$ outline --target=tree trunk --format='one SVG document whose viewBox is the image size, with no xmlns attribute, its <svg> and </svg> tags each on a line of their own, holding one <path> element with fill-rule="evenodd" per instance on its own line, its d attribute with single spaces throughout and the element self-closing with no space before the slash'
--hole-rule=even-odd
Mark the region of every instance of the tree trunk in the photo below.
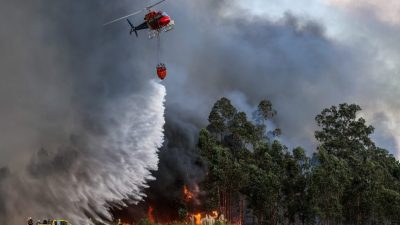
<svg viewBox="0 0 400 225">
<path fill-rule="evenodd" d="M 225 219 L 228 219 L 227 214 L 228 214 L 227 211 L 227 192 L 225 187 L 223 197 L 223 201 L 224 213 Z"/>
<path fill-rule="evenodd" d="M 360 197 L 361 196 L 357 195 L 357 225 L 361 225 L 361 219 L 360 204 Z"/>
<path fill-rule="evenodd" d="M 231 206 L 231 191 L 229 191 L 228 194 L 228 198 L 227 205 L 228 203 L 227 207 L 228 215 L 229 215 L 228 217 L 228 221 L 231 222 L 232 222 L 232 217 L 231 213 L 232 215 Z"/>
<path fill-rule="evenodd" d="M 242 195 L 240 195 L 240 201 L 239 199 L 240 203 L 239 201 L 240 206 L 239 204 L 240 218 L 240 222 L 239 220 L 240 225 L 243 225 L 244 223 L 244 199 Z"/>
</svg>

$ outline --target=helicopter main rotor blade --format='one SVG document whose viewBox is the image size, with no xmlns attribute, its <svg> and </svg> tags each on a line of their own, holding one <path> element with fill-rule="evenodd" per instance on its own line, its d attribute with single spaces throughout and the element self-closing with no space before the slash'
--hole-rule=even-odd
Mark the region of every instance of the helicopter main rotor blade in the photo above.
<svg viewBox="0 0 400 225">
<path fill-rule="evenodd" d="M 102 25 L 105 26 L 115 22 L 122 20 L 131 16 L 137 15 L 138 14 L 144 11 L 145 10 L 140 10 L 135 12 L 120 18 L 115 19 L 104 24 Z"/>
<path fill-rule="evenodd" d="M 162 0 L 152 5 L 146 7 L 145 9 L 148 10 L 154 7 L 155 6 L 159 5 L 160 4 L 165 1 L 167 0 Z"/>
<path fill-rule="evenodd" d="M 116 22 L 129 17 L 132 16 L 136 15 L 144 11 L 145 10 L 149 10 L 155 6 L 159 5 L 160 4 L 165 1 L 167 0 L 162 0 L 152 5 L 146 7 L 145 9 L 141 10 L 135 12 L 120 18 L 115 19 L 104 24 L 102 25 L 104 26 L 108 25 L 112 23 Z"/>
</svg>

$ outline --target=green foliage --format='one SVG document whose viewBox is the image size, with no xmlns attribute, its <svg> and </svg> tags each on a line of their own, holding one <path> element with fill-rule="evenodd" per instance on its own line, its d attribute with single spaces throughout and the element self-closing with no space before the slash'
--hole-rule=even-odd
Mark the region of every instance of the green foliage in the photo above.
<svg viewBox="0 0 400 225">
<path fill-rule="evenodd" d="M 366 120 L 357 117 L 357 112 L 362 109 L 357 105 L 340 104 L 339 107 L 333 106 L 329 109 L 325 109 L 316 118 L 317 123 L 322 129 L 315 132 L 315 136 L 321 143 L 316 154 L 319 164 L 313 168 L 311 187 L 315 209 L 318 216 L 327 222 L 355 224 L 380 224 L 398 222 L 400 217 L 394 214 L 392 209 L 397 207 L 400 202 L 398 197 L 400 189 L 398 188 L 399 180 L 397 173 L 400 167 L 398 162 L 385 150 L 377 148 L 369 136 L 373 133 L 374 127 L 366 125 Z M 392 200 L 389 205 L 387 196 L 392 196 Z"/>
<path fill-rule="evenodd" d="M 312 174 L 309 186 L 310 188 L 310 194 L 312 197 L 312 202 L 316 215 L 323 220 L 337 222 L 342 220 L 342 213 L 343 211 L 342 200 L 346 186 L 349 182 L 348 176 L 350 171 L 345 160 L 340 159 L 333 155 L 327 153 L 326 149 L 320 148 L 318 153 L 315 156 L 319 162 L 319 165 L 314 167 L 312 171 Z"/>
<path fill-rule="evenodd" d="M 237 112 L 236 108 L 232 105 L 229 99 L 225 98 L 222 98 L 216 102 L 213 107 L 210 113 L 208 120 L 209 120 L 209 124 L 207 127 L 208 130 L 213 133 L 222 135 L 227 129 L 228 123 L 234 116 Z"/>
<path fill-rule="evenodd" d="M 189 224 L 185 222 L 181 222 L 184 220 L 180 221 L 174 221 L 170 223 L 167 224 L 169 225 L 189 225 Z"/>
<path fill-rule="evenodd" d="M 400 163 L 384 149 L 376 147 L 370 136 L 375 129 L 362 118 L 356 115 L 362 109 L 357 105 L 344 103 L 324 110 L 316 118 L 316 122 L 320 129 L 315 132 L 315 137 L 320 143 L 311 160 L 306 154 L 304 149 L 296 148 L 290 151 L 277 140 L 270 140 L 266 134 L 266 122 L 277 114 L 268 100 L 261 101 L 253 115 L 254 121 L 248 120 L 246 114 L 237 110 L 228 99 L 222 98 L 216 102 L 210 114 L 207 129 L 200 130 L 198 146 L 202 157 L 208 168 L 208 175 L 202 186 L 206 192 L 208 209 L 222 208 L 229 222 L 232 217 L 232 206 L 238 206 L 240 201 L 244 198 L 249 211 L 254 215 L 256 224 L 313 224 L 317 222 L 325 224 L 400 224 Z M 274 136 L 280 135 L 281 131 L 278 129 L 273 132 Z"/>
<path fill-rule="evenodd" d="M 276 115 L 277 113 L 277 111 L 273 109 L 272 103 L 270 101 L 266 100 L 262 100 L 259 104 L 256 111 L 253 114 L 253 116 L 256 122 L 258 123 L 262 123 L 270 119 Z"/>
<path fill-rule="evenodd" d="M 349 105 L 345 103 L 338 106 L 340 107 L 333 106 L 328 109 L 324 109 L 316 118 L 317 125 L 321 127 L 322 130 L 316 131 L 315 134 L 316 139 L 320 142 L 322 147 L 332 154 L 342 157 L 351 157 L 351 153 L 356 153 L 374 147 L 374 144 L 368 135 L 373 134 L 374 128 L 365 124 L 367 122 L 362 118 L 357 118 L 357 112 L 361 110 L 359 106 L 353 104 Z M 362 155 L 357 155 L 358 157 Z"/>
<path fill-rule="evenodd" d="M 214 225 L 227 225 L 227 223 L 217 220 L 218 221 L 215 221 Z"/>
<path fill-rule="evenodd" d="M 186 208 L 180 208 L 178 211 L 178 215 L 180 220 L 182 221 L 186 219 L 188 215 L 188 212 Z"/>
</svg>

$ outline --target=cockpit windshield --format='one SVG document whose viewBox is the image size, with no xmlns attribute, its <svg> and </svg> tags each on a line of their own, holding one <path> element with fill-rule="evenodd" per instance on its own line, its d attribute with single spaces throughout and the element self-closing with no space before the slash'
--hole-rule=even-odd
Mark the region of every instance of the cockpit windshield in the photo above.
<svg viewBox="0 0 400 225">
<path fill-rule="evenodd" d="M 162 12 L 162 16 L 168 16 L 168 14 L 166 12 Z"/>
</svg>

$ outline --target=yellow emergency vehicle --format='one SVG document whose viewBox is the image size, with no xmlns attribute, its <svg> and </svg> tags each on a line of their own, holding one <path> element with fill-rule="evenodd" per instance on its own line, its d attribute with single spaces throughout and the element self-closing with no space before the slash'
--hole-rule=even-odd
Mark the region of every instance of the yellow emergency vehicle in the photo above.
<svg viewBox="0 0 400 225">
<path fill-rule="evenodd" d="M 47 223 L 39 223 L 36 225 L 70 225 L 72 224 L 68 222 L 68 221 L 60 219 L 55 220 L 47 221 Z"/>
</svg>

